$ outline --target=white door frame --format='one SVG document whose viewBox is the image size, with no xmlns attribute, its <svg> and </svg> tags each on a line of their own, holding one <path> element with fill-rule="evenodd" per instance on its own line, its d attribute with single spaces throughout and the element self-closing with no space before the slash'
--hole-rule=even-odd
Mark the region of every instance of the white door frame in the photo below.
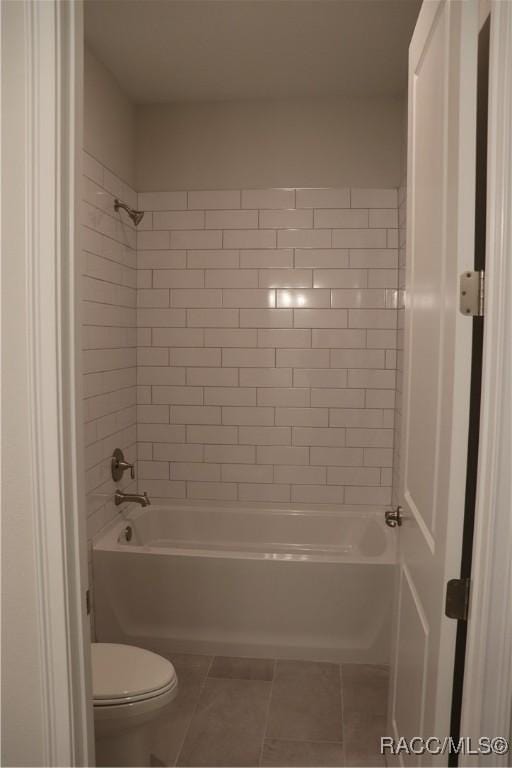
<svg viewBox="0 0 512 768">
<path fill-rule="evenodd" d="M 76 266 L 79 165 L 81 130 L 83 18 L 80 0 L 25 0 L 28 49 L 26 89 L 29 118 L 27 128 L 28 171 L 26 180 L 28 213 L 27 254 L 32 305 L 29 316 L 34 493 L 40 502 L 34 512 L 36 522 L 39 607 L 43 641 L 40 650 L 45 677 L 45 718 L 46 750 L 41 762 L 46 765 L 85 765 L 94 763 L 88 627 L 83 594 L 87 582 L 82 471 L 78 326 L 78 300 Z M 494 2 L 492 8 L 489 144 L 487 291 L 480 454 L 473 579 L 462 727 L 463 735 L 508 735 L 510 727 L 510 693 L 512 677 L 512 594 L 510 559 L 512 549 L 510 412 L 512 319 L 509 302 L 512 289 L 512 2 Z"/>
<path fill-rule="evenodd" d="M 32 484 L 34 540 L 35 590 L 39 629 L 37 638 L 42 684 L 41 718 L 42 745 L 41 765 L 62 766 L 94 764 L 88 620 L 86 613 L 87 562 L 84 494 L 78 308 L 78 210 L 82 143 L 83 11 L 80 0 L 24 0 L 20 45 L 24 52 L 22 81 L 17 84 L 25 93 L 25 133 L 19 136 L 20 148 L 25 157 L 25 254 L 27 279 L 25 285 L 31 455 L 27 457 Z M 1 62 L 8 72 L 9 61 Z"/>
<path fill-rule="evenodd" d="M 471 591 L 461 730 L 462 735 L 477 738 L 481 736 L 511 736 L 512 648 L 512 315 L 511 305 L 512 285 L 512 2 L 491 2 L 491 24 L 489 86 L 487 229 L 486 240 L 486 286 L 479 460 Z M 510 765 L 510 756 L 492 755 L 491 765 Z"/>
</svg>

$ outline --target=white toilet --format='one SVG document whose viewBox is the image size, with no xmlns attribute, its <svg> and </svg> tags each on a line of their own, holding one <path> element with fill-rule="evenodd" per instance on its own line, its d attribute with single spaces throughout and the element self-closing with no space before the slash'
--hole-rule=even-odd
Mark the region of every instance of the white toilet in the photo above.
<svg viewBox="0 0 512 768">
<path fill-rule="evenodd" d="M 169 661 L 152 652 L 133 646 L 109 643 L 92 643 L 93 696 L 96 750 L 96 765 L 101 766 L 150 766 L 152 724 L 159 716 L 163 708 L 177 696 L 178 682 L 174 667 Z"/>
</svg>

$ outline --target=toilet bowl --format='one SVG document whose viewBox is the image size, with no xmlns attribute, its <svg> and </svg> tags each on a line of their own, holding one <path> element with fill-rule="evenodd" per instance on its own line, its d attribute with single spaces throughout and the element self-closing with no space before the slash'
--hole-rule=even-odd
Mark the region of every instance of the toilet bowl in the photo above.
<svg viewBox="0 0 512 768">
<path fill-rule="evenodd" d="M 152 724 L 162 711 L 177 695 L 178 683 L 173 664 L 155 653 L 133 646 L 110 643 L 92 643 L 93 696 L 96 751 L 96 765 L 101 766 L 150 766 Z"/>
</svg>

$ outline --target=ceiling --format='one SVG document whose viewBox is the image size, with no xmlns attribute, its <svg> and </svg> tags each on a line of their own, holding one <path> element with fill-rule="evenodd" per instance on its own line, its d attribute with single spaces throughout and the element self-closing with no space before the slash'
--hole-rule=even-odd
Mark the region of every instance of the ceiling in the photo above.
<svg viewBox="0 0 512 768">
<path fill-rule="evenodd" d="M 422 0 L 85 0 L 86 41 L 95 54 L 112 73 L 126 94 L 136 103 L 241 99 L 392 95 L 402 94 L 406 88 L 407 50 Z"/>
</svg>

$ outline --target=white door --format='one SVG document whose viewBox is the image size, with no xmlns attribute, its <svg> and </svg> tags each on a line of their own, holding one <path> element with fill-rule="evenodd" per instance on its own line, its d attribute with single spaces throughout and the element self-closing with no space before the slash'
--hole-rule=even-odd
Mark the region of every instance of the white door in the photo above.
<svg viewBox="0 0 512 768">
<path fill-rule="evenodd" d="M 460 272 L 473 266 L 475 184 L 476 84 L 478 9 L 476 0 L 428 0 L 423 3 L 409 51 L 407 250 L 401 486 L 404 523 L 398 531 L 400 559 L 394 657 L 390 703 L 391 735 L 397 737 L 445 737 L 449 731 L 456 622 L 444 616 L 446 581 L 459 576 L 465 489 L 469 409 L 472 320 L 459 313 L 458 282 Z M 406 765 L 447 764 L 447 757 L 402 755 L 400 762 Z"/>
</svg>

